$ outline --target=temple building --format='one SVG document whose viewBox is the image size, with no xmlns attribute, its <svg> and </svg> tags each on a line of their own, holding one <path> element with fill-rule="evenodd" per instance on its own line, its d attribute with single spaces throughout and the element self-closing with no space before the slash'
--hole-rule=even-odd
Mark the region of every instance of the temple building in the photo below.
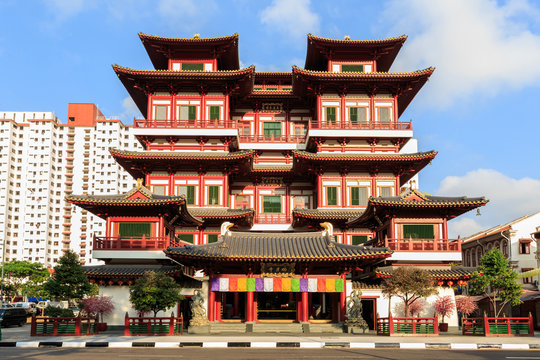
<svg viewBox="0 0 540 360">
<path fill-rule="evenodd" d="M 435 151 L 418 152 L 411 121 L 400 121 L 400 117 L 435 69 L 395 73 L 388 71 L 407 37 L 377 40 L 329 39 L 308 34 L 306 64 L 284 72 L 257 72 L 254 66 L 239 68 L 238 34 L 213 38 L 174 38 L 138 34 L 155 68 L 143 71 L 116 65 L 112 67 L 145 118 L 134 121 L 133 132 L 144 148 L 141 152 L 111 147 L 110 154 L 138 183 L 133 190 L 117 195 L 70 195 L 66 200 L 106 220 L 106 234 L 95 234 L 92 254 L 106 265 L 86 267 L 87 275 L 101 286 L 101 293 L 112 295 L 123 305 L 121 311 L 110 318 L 109 324 L 120 324 L 128 307 L 128 286 L 146 270 L 162 271 L 179 280 L 188 298 L 198 290 L 203 296 L 211 331 L 218 332 L 222 324 L 236 324 L 241 329 L 256 330 L 261 324 L 274 323 L 298 326 L 326 324 L 335 328 L 345 320 L 346 299 L 353 289 L 362 289 L 365 317 L 372 328 L 377 314 L 388 315 L 388 300 L 382 296 L 378 284 L 398 266 L 420 266 L 428 269 L 444 294 L 453 294 L 452 285 L 465 282 L 471 275 L 470 269 L 450 265 L 461 261 L 461 241 L 448 238 L 447 221 L 487 202 L 484 198 L 430 196 L 417 190 L 417 174 L 437 156 Z M 177 309 L 189 317 L 185 302 Z"/>
</svg>

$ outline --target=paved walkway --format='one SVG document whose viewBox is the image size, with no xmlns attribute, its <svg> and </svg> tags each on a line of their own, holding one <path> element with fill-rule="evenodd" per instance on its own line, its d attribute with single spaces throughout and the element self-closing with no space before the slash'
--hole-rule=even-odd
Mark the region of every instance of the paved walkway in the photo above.
<svg viewBox="0 0 540 360">
<path fill-rule="evenodd" d="M 193 335 L 187 334 L 180 336 L 139 336 L 127 337 L 119 332 L 106 332 L 102 334 L 93 336 L 31 337 L 29 324 L 21 328 L 2 328 L 2 338 L 0 346 L 33 347 L 47 346 L 80 347 L 180 347 L 195 346 L 208 348 L 215 347 L 246 347 L 259 348 L 288 347 L 313 348 L 334 347 L 367 348 L 391 348 L 414 349 L 432 348 L 451 349 L 540 349 L 540 333 L 536 333 L 534 337 L 497 337 L 465 336 L 459 335 L 458 329 L 452 329 L 447 333 L 436 336 L 415 337 L 411 336 L 396 336 L 388 337 L 371 334 L 360 335 L 338 334 L 248 334 Z"/>
</svg>

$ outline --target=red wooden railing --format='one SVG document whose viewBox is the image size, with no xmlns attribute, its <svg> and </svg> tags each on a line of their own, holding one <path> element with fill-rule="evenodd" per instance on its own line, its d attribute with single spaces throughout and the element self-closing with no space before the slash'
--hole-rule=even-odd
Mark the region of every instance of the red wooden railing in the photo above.
<svg viewBox="0 0 540 360">
<path fill-rule="evenodd" d="M 388 247 L 392 250 L 397 251 L 423 251 L 446 252 L 461 252 L 461 243 L 459 239 L 414 239 L 411 238 L 407 239 L 386 239 L 384 246 Z"/>
<path fill-rule="evenodd" d="M 363 130 L 412 130 L 412 121 L 401 121 L 379 122 L 353 122 L 347 121 L 343 122 L 339 121 L 332 122 L 324 121 L 312 120 L 309 124 L 310 129 L 340 129 Z"/>
<path fill-rule="evenodd" d="M 80 317 L 49 317 L 33 316 L 31 323 L 31 336 L 69 336 L 92 335 L 98 334 L 98 317 L 93 318 L 89 317 L 84 318 Z"/>
<path fill-rule="evenodd" d="M 391 315 L 386 318 L 381 318 L 377 317 L 377 335 L 385 335 L 389 336 L 396 335 L 409 335 L 424 336 L 437 335 L 439 334 L 438 327 L 438 317 L 394 317 Z"/>
<path fill-rule="evenodd" d="M 170 317 L 129 317 L 126 312 L 125 320 L 124 336 L 146 336 L 153 335 L 170 336 L 178 334 L 183 335 L 183 316 L 175 317 L 172 313 Z"/>
<path fill-rule="evenodd" d="M 267 142 L 271 143 L 278 142 L 285 142 L 300 143 L 305 142 L 307 136 L 301 135 L 239 135 L 239 142 L 249 142 L 256 143 Z"/>
<path fill-rule="evenodd" d="M 228 128 L 236 128 L 236 120 L 166 120 L 144 119 L 134 119 L 134 127 L 137 128 L 200 128 L 204 129 L 221 128 L 221 129 Z"/>
<path fill-rule="evenodd" d="M 466 318 L 462 319 L 462 335 L 468 335 L 495 336 L 534 336 L 534 328 L 532 315 L 528 317 L 488 317 Z"/>
<path fill-rule="evenodd" d="M 169 246 L 180 246 L 179 242 L 168 237 L 99 237 L 95 236 L 93 240 L 93 250 L 145 250 L 149 251 L 156 250 L 161 250 L 165 249 Z"/>
<path fill-rule="evenodd" d="M 291 217 L 290 215 L 278 214 L 260 214 L 255 216 L 255 223 L 264 224 L 287 224 L 291 222 Z"/>
</svg>

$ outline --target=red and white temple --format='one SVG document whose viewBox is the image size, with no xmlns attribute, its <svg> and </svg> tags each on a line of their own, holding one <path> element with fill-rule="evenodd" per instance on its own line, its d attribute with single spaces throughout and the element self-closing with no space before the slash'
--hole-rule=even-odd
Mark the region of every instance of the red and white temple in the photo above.
<svg viewBox="0 0 540 360">
<path fill-rule="evenodd" d="M 393 74 L 388 70 L 407 37 L 373 40 L 328 39 L 308 34 L 306 64 L 286 72 L 257 72 L 254 66 L 239 68 L 238 35 L 210 38 L 173 38 L 139 34 L 155 70 L 137 70 L 116 65 L 112 67 L 145 118 L 134 120 L 134 132 L 146 150 L 138 152 L 110 149 L 112 157 L 139 181 L 137 188 L 125 194 L 69 196 L 67 200 L 103 218 L 107 223 L 106 234 L 95 234 L 93 256 L 106 262 L 102 267 L 86 267 L 89 278 L 101 285 L 101 292 L 126 300 L 127 286 L 146 270 L 164 271 L 179 280 L 188 296 L 197 288 L 203 291 L 210 323 L 343 323 L 346 297 L 354 288 L 366 288 L 364 310 L 371 326 L 376 313 L 388 315 L 387 303 L 376 286 L 398 266 L 414 265 L 428 268 L 441 287 L 441 293 L 452 293 L 450 285 L 470 279 L 470 270 L 449 266 L 461 260 L 461 241 L 448 238 L 447 221 L 467 211 L 486 204 L 483 198 L 441 197 L 424 194 L 411 185 L 417 173 L 434 159 L 436 151 L 417 152 L 411 122 L 399 118 L 435 69 Z M 122 321 L 125 308 L 118 317 Z"/>
</svg>

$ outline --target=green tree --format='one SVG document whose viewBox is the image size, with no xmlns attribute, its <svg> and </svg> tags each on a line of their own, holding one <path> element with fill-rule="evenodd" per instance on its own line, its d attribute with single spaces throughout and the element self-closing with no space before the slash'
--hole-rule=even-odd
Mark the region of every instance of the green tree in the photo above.
<svg viewBox="0 0 540 360">
<path fill-rule="evenodd" d="M 519 299 L 523 292 L 518 281 L 518 274 L 512 270 L 508 260 L 500 250 L 494 248 L 485 253 L 481 259 L 481 266 L 478 267 L 469 284 L 469 291 L 471 295 L 482 295 L 487 296 L 493 307 L 494 315 L 497 318 L 506 304 L 509 303 L 514 306 L 519 305 L 522 301 Z"/>
<path fill-rule="evenodd" d="M 16 294 L 21 294 L 27 296 L 39 296 L 43 294 L 43 289 L 42 285 L 49 276 L 49 272 L 41 263 L 33 263 L 26 261 L 13 260 L 5 263 L 4 268 L 5 274 L 8 274 L 9 282 L 12 286 L 12 288 Z"/>
<path fill-rule="evenodd" d="M 44 288 L 52 297 L 58 300 L 67 300 L 71 304 L 76 303 L 91 291 L 92 287 L 87 277 L 84 272 L 76 254 L 71 251 L 66 251 L 58 261 L 58 265 L 54 267 L 54 273 L 45 284 Z"/>
<path fill-rule="evenodd" d="M 183 300 L 184 296 L 180 295 L 181 287 L 170 277 L 162 273 L 151 272 L 147 272 L 144 276 L 136 280 L 134 284 L 130 286 L 130 301 L 135 309 L 141 313 L 153 311 L 155 317 L 159 311 L 163 311 L 173 306 L 179 301 Z"/>
<path fill-rule="evenodd" d="M 391 276 L 383 281 L 382 286 L 382 292 L 389 300 L 389 312 L 390 314 L 391 297 L 395 296 L 399 298 L 403 301 L 405 313 L 405 317 L 409 317 L 409 307 L 420 299 L 437 293 L 437 289 L 433 286 L 433 282 L 429 274 L 425 271 L 421 269 L 410 267 L 399 267 L 393 271 Z"/>
</svg>

